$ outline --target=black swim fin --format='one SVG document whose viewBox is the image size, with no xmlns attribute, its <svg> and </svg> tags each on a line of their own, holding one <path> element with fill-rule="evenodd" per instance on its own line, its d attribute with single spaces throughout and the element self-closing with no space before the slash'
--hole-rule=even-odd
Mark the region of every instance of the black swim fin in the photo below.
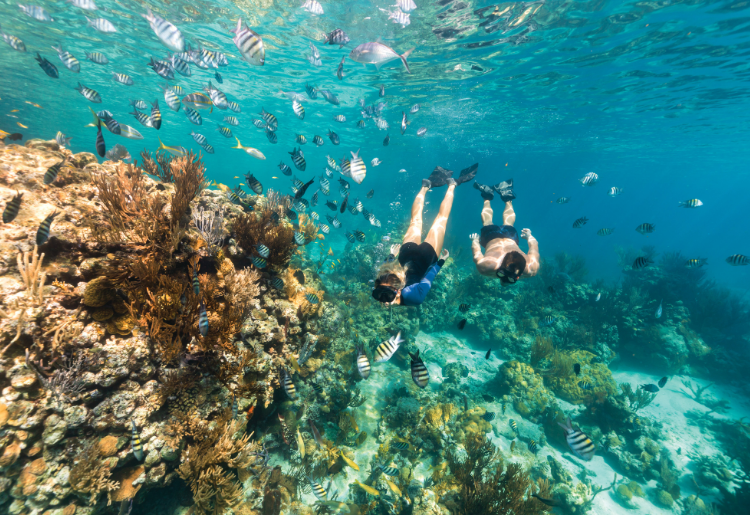
<svg viewBox="0 0 750 515">
<path fill-rule="evenodd" d="M 494 198 L 493 188 L 487 185 L 483 185 L 475 181 L 474 184 L 474 188 L 479 190 L 483 199 L 492 201 Z"/>
<path fill-rule="evenodd" d="M 445 169 L 440 166 L 436 166 L 436 167 L 428 178 L 433 188 L 438 187 L 444 186 L 448 183 L 448 179 L 452 177 L 453 171 Z"/>
<path fill-rule="evenodd" d="M 504 202 L 508 202 L 514 200 L 516 197 L 513 191 L 513 178 L 503 181 L 493 186 L 493 188 L 501 197 Z"/>
<path fill-rule="evenodd" d="M 456 181 L 459 185 L 474 179 L 476 175 L 478 167 L 478 163 L 475 164 L 461 171 L 459 177 Z"/>
</svg>

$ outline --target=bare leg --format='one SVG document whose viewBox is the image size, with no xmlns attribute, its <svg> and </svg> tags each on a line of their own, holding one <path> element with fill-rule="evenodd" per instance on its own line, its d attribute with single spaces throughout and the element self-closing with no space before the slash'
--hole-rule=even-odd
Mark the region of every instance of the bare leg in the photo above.
<svg viewBox="0 0 750 515">
<path fill-rule="evenodd" d="M 485 200 L 483 208 L 481 214 L 482 221 L 484 226 L 492 225 L 493 219 L 493 211 L 489 200 Z"/>
<path fill-rule="evenodd" d="M 512 205 L 512 201 L 505 202 L 505 207 L 503 213 L 503 224 L 506 225 L 513 226 L 516 220 L 516 216 Z"/>
<path fill-rule="evenodd" d="M 426 192 L 429 190 L 424 185 L 420 190 L 415 199 L 412 206 L 410 225 L 404 237 L 403 242 L 404 243 L 412 242 L 417 244 L 421 244 L 422 224 L 422 214 Z"/>
<path fill-rule="evenodd" d="M 450 214 L 454 197 L 455 184 L 450 184 L 441 205 L 437 216 L 425 240 L 428 243 L 434 248 L 437 255 L 439 256 L 443 248 L 444 238 L 448 218 Z"/>
</svg>

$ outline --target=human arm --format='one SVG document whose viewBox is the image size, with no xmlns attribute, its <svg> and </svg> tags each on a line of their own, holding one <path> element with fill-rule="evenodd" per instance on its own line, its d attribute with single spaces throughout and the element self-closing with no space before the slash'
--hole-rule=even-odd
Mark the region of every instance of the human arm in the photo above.
<svg viewBox="0 0 750 515">
<path fill-rule="evenodd" d="M 473 259 L 476 265 L 478 266 L 481 260 L 484 258 L 479 241 L 479 236 L 476 232 L 470 235 L 470 239 L 472 240 L 472 249 Z"/>
<path fill-rule="evenodd" d="M 531 232 L 528 228 L 524 228 L 520 236 L 528 242 L 528 251 L 527 253 L 528 261 L 523 275 L 528 276 L 533 276 L 537 274 L 540 266 L 540 258 L 538 242 Z"/>
</svg>

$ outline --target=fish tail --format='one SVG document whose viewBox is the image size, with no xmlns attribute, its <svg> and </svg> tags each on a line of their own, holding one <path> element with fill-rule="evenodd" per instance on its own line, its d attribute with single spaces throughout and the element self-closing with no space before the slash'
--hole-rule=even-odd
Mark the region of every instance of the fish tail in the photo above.
<svg viewBox="0 0 750 515">
<path fill-rule="evenodd" d="M 160 144 L 159 149 L 163 149 L 167 147 L 163 144 L 163 143 L 159 137 L 158 136 L 158 140 Z"/>
<path fill-rule="evenodd" d="M 235 138 L 237 141 L 237 146 L 231 148 L 241 149 L 243 148 L 241 144 L 239 139 L 236 136 Z"/>
<path fill-rule="evenodd" d="M 407 61 L 408 56 L 417 48 L 415 47 L 411 48 L 413 49 L 408 50 L 401 55 L 399 56 L 402 61 L 408 73 L 411 73 Z"/>
</svg>

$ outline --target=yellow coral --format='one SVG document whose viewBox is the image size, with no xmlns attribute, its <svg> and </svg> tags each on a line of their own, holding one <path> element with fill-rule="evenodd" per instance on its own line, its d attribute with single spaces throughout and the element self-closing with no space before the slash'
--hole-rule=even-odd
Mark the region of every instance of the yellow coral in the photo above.
<svg viewBox="0 0 750 515">
<path fill-rule="evenodd" d="M 96 321 L 101 322 L 109 320 L 115 314 L 112 308 L 108 306 L 104 306 L 93 311 L 92 314 L 92 318 Z"/>
<path fill-rule="evenodd" d="M 83 304 L 89 307 L 101 307 L 115 299 L 116 294 L 111 282 L 105 277 L 97 277 L 88 283 L 84 291 L 83 300 Z"/>
<path fill-rule="evenodd" d="M 577 363 L 581 365 L 581 375 L 576 377 L 571 364 L 568 374 L 552 375 L 545 378 L 547 387 L 560 397 L 574 404 L 579 404 L 596 396 L 616 395 L 617 391 L 617 386 L 608 367 L 602 363 L 591 363 L 595 355 L 587 351 L 581 350 L 573 351 L 559 351 L 555 354 L 565 355 L 562 361 L 573 364 Z M 578 385 L 588 383 L 592 389 L 584 390 Z"/>
</svg>

